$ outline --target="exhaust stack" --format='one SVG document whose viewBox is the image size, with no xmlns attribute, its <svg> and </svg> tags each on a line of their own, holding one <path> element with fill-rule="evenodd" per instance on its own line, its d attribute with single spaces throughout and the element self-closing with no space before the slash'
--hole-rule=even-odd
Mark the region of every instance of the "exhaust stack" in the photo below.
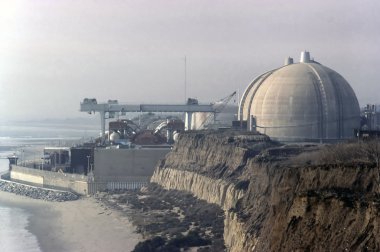
<svg viewBox="0 0 380 252">
<path fill-rule="evenodd" d="M 310 58 L 310 54 L 309 52 L 305 50 L 306 51 L 302 51 L 301 54 L 300 62 L 303 63 L 309 63 L 311 62 Z"/>
<path fill-rule="evenodd" d="M 287 65 L 293 64 L 294 63 L 293 58 L 289 57 L 285 59 L 285 64 L 284 62 L 285 67 Z"/>
</svg>

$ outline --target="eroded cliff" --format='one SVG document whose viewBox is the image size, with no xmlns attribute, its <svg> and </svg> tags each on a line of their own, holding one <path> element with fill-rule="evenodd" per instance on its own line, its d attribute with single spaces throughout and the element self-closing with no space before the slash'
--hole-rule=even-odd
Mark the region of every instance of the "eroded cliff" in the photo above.
<svg viewBox="0 0 380 252">
<path fill-rule="evenodd" d="M 241 134 L 232 132 L 204 132 L 182 134 L 173 150 L 157 168 L 151 180 L 167 189 L 173 189 L 189 191 L 199 198 L 219 205 L 225 210 L 224 237 L 226 246 L 232 251 L 339 251 L 380 250 L 379 209 L 379 170 L 372 153 L 358 151 L 366 148 L 362 146 L 330 149 L 326 147 L 298 145 L 288 146 L 279 146 L 262 135 Z"/>
</svg>

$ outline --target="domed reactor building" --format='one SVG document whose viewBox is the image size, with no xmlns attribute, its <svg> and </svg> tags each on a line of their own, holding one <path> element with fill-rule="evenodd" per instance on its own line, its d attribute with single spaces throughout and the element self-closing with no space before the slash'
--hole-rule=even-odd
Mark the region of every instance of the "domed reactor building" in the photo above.
<svg viewBox="0 0 380 252">
<path fill-rule="evenodd" d="M 309 52 L 305 51 L 301 53 L 301 59 L 299 63 L 294 63 L 292 58 L 286 59 L 285 66 L 267 72 L 257 77 L 246 89 L 241 100 L 238 113 L 240 122 L 247 121 L 247 127 L 251 130 L 256 130 L 269 136 L 274 139 L 285 141 L 302 141 L 333 140 L 354 138 L 354 129 L 360 128 L 360 108 L 355 93 L 347 81 L 337 72 L 311 59 Z"/>
</svg>

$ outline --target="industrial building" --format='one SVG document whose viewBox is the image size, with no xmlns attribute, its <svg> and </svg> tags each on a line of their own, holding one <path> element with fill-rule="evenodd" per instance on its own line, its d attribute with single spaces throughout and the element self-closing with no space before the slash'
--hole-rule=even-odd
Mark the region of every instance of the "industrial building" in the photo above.
<svg viewBox="0 0 380 252">
<path fill-rule="evenodd" d="M 309 52 L 305 51 L 301 53 L 300 63 L 294 63 L 292 58 L 286 58 L 284 66 L 267 72 L 260 75 L 249 84 L 244 93 L 240 102 L 238 114 L 240 123 L 246 123 L 249 130 L 256 130 L 269 136 L 274 139 L 286 141 L 318 141 L 354 138 L 354 129 L 360 128 L 360 108 L 355 93 L 349 84 L 340 74 L 312 59 Z"/>
<path fill-rule="evenodd" d="M 380 105 L 371 104 L 367 104 L 364 108 L 363 107 L 361 112 L 362 118 L 362 128 L 363 130 L 376 131 L 380 131 Z"/>
</svg>

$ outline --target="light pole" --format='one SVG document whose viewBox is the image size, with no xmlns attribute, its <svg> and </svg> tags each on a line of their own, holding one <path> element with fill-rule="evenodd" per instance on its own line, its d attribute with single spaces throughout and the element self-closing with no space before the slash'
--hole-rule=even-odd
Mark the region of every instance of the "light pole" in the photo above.
<svg viewBox="0 0 380 252">
<path fill-rule="evenodd" d="M 88 176 L 88 181 L 90 182 L 94 182 L 93 166 L 93 165 L 91 162 L 90 167 L 91 165 L 90 170 L 90 171 L 87 176 Z"/>
<path fill-rule="evenodd" d="M 22 149 L 22 166 L 25 166 L 25 162 L 24 157 L 25 159 L 24 150 L 25 149 Z"/>
<path fill-rule="evenodd" d="M 54 168 L 56 172 L 56 166 L 57 158 L 57 154 L 58 153 L 54 152 Z"/>
</svg>

